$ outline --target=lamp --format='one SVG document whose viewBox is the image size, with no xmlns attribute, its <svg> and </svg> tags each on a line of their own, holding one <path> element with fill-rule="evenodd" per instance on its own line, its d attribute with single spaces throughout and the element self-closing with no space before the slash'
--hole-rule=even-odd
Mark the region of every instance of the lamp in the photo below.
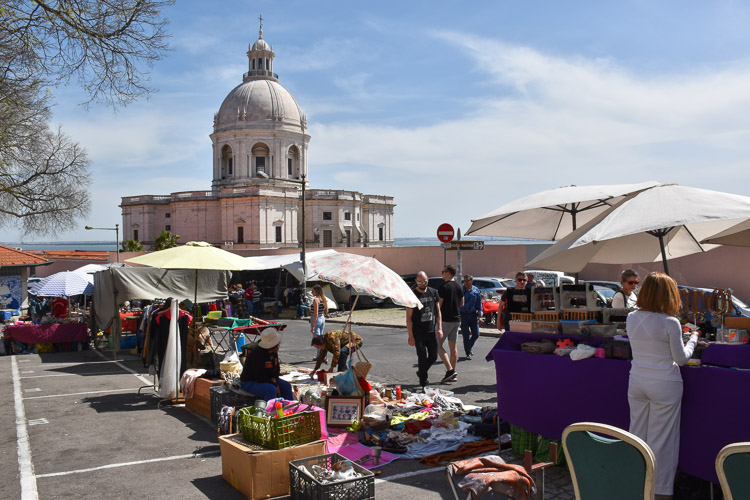
<svg viewBox="0 0 750 500">
<path fill-rule="evenodd" d="M 115 228 L 103 228 L 87 226 L 84 227 L 85 230 L 112 230 L 116 232 L 116 262 L 119 263 L 119 256 L 120 252 L 119 241 L 119 224 L 115 224 Z"/>
<path fill-rule="evenodd" d="M 302 278 L 303 296 L 304 298 L 306 295 L 306 278 L 307 274 L 306 269 L 306 252 L 305 223 L 305 201 L 306 179 L 306 174 L 301 174 L 301 180 L 299 180 L 284 178 L 271 177 L 266 173 L 262 171 L 255 172 L 257 177 L 268 180 L 276 180 L 293 183 L 301 185 L 302 197 L 302 229 L 301 233 L 302 243 L 301 247 L 300 258 L 302 264 L 303 280 Z"/>
</svg>

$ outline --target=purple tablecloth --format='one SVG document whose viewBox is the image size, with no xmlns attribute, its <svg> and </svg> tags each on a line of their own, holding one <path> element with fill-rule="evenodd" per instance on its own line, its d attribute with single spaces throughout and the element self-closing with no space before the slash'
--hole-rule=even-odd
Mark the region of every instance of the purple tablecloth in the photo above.
<svg viewBox="0 0 750 500">
<path fill-rule="evenodd" d="M 539 341 L 540 335 L 506 332 L 487 357 L 495 361 L 497 381 L 498 414 L 510 423 L 550 438 L 560 439 L 564 427 L 576 422 L 591 421 L 613 425 L 626 430 L 629 426 L 629 412 L 627 393 L 630 362 L 620 360 L 589 358 L 577 361 L 551 354 L 533 354 L 520 351 L 520 344 L 532 340 Z M 718 483 L 714 465 L 716 456 L 722 447 L 733 442 L 750 441 L 750 427 L 747 422 L 750 411 L 750 371 L 710 367 L 681 367 L 684 384 L 682 410 L 679 470 L 703 479 Z M 593 345 L 601 339 L 585 339 Z M 572 337 L 545 336 L 551 339 Z"/>
<path fill-rule="evenodd" d="M 83 323 L 72 323 L 70 324 L 51 324 L 29 325 L 10 325 L 5 327 L 3 331 L 6 337 L 25 343 L 54 343 L 63 342 L 88 341 L 88 332 L 87 325 Z"/>
</svg>

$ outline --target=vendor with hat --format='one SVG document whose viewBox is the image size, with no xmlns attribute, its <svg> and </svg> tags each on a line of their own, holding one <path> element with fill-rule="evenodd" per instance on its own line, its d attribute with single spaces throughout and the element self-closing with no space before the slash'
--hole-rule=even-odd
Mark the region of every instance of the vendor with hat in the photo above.
<svg viewBox="0 0 750 500">
<path fill-rule="evenodd" d="M 279 378 L 280 369 L 278 353 L 282 336 L 280 332 L 273 328 L 269 328 L 262 332 L 260 344 L 250 352 L 246 359 L 240 379 L 242 383 L 242 390 L 252 394 L 267 401 L 279 397 L 289 400 L 294 400 L 291 383 Z"/>
</svg>

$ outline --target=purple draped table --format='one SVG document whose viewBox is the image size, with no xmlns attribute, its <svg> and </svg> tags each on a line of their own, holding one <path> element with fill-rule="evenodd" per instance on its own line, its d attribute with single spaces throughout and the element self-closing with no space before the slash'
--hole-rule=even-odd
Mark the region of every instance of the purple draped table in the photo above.
<svg viewBox="0 0 750 500">
<path fill-rule="evenodd" d="M 599 345 L 603 339 L 505 332 L 486 358 L 495 362 L 497 382 L 498 415 L 510 423 L 549 438 L 560 439 L 565 427 L 576 422 L 590 421 L 608 424 L 627 430 L 629 426 L 629 412 L 627 393 L 630 362 L 621 360 L 592 358 L 576 361 L 551 354 L 524 353 L 519 349 L 522 343 L 547 338 L 554 340 L 567 337 L 593 345 Z M 718 484 L 714 460 L 721 448 L 730 443 L 750 441 L 750 427 L 746 424 L 750 411 L 750 370 L 701 366 L 681 368 L 684 385 L 678 470 Z M 741 351 L 722 348 L 729 360 L 736 361 L 740 351 L 750 357 L 750 352 L 746 346 L 727 346 Z M 720 353 L 713 353 L 712 364 L 725 364 Z M 749 359 L 745 358 L 739 365 L 747 366 Z"/>
<path fill-rule="evenodd" d="M 24 343 L 51 343 L 85 341 L 89 339 L 87 325 L 83 323 L 71 323 L 69 324 L 50 324 L 28 325 L 10 325 L 5 327 L 3 331 L 6 337 Z"/>
</svg>

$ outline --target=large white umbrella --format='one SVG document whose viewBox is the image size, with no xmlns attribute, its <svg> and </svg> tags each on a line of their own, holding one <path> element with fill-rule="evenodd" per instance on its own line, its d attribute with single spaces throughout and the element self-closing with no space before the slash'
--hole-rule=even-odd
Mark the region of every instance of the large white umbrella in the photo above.
<svg viewBox="0 0 750 500">
<path fill-rule="evenodd" d="M 580 186 L 567 186 L 541 192 L 512 201 L 473 221 L 466 234 L 480 236 L 500 236 L 554 241 L 562 238 L 619 202 L 627 195 L 660 184 L 654 180 L 642 183 L 634 184 Z"/>
<path fill-rule="evenodd" d="M 94 287 L 93 282 L 93 276 L 81 273 L 68 271 L 64 271 L 49 276 L 34 284 L 29 292 L 34 295 L 45 297 L 68 297 L 78 295 L 89 295 L 93 294 Z"/>
<path fill-rule="evenodd" d="M 243 257 L 213 246 L 206 242 L 198 242 L 192 241 L 183 245 L 146 254 L 125 260 L 126 262 L 164 269 L 223 270 L 236 271 L 257 269 L 262 268 L 251 259 Z"/>
<path fill-rule="evenodd" d="M 750 220 L 740 223 L 727 229 L 702 240 L 702 243 L 716 244 L 732 246 L 750 246 Z"/>
<path fill-rule="evenodd" d="M 699 243 L 707 237 L 750 218 L 750 197 L 676 185 L 660 185 L 628 195 L 619 203 L 564 238 L 526 264 L 531 267 L 578 272 L 590 263 L 624 264 L 663 261 L 664 271 L 668 274 L 668 259 L 707 251 L 717 246 Z"/>
<path fill-rule="evenodd" d="M 390 298 L 394 303 L 407 307 L 423 307 L 414 293 L 398 274 L 374 258 L 345 252 L 337 252 L 332 254 L 317 255 L 307 259 L 308 274 L 316 274 L 316 279 L 334 284 L 340 287 L 350 286 L 357 294 L 369 295 L 385 299 Z"/>
</svg>

